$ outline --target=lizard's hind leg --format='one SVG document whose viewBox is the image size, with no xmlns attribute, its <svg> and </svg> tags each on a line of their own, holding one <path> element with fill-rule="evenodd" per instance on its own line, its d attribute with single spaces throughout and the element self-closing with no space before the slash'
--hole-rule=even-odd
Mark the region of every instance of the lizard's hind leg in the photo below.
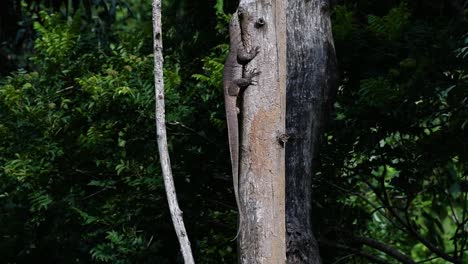
<svg viewBox="0 0 468 264">
<path fill-rule="evenodd" d="M 239 83 L 238 85 L 240 79 L 235 79 L 237 80 L 233 80 L 233 82 L 229 85 L 228 90 L 228 94 L 231 96 L 238 96 L 240 92 L 241 89 Z"/>
<path fill-rule="evenodd" d="M 233 85 L 235 84 L 239 89 L 238 93 L 243 93 L 248 86 L 255 83 L 255 82 L 253 79 L 254 77 L 259 75 L 261 73 L 255 69 L 254 69 L 251 71 L 246 72 L 244 77 L 239 79 L 233 80 Z"/>
</svg>

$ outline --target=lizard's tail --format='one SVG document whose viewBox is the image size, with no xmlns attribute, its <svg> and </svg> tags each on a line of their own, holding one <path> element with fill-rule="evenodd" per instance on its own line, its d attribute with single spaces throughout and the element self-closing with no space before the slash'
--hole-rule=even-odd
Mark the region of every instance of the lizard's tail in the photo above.
<svg viewBox="0 0 468 264">
<path fill-rule="evenodd" d="M 237 233 L 233 240 L 237 239 L 238 236 L 241 230 L 242 222 L 242 216 L 240 204 L 239 193 L 239 134 L 238 119 L 237 112 L 233 111 L 227 111 L 226 115 L 227 115 L 228 132 L 229 142 L 230 154 L 232 169 L 233 184 L 235 197 L 238 210 L 239 219 L 238 224 L 238 228 Z"/>
</svg>

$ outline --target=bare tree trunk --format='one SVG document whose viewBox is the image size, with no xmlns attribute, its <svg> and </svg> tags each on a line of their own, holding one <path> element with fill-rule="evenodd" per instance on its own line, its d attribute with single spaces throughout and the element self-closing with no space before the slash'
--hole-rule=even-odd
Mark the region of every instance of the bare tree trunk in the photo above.
<svg viewBox="0 0 468 264">
<path fill-rule="evenodd" d="M 156 111 L 156 122 L 157 140 L 161 165 L 168 202 L 172 220 L 181 248 L 181 250 L 185 264 L 193 264 L 194 260 L 192 254 L 190 244 L 184 224 L 181 211 L 178 205 L 174 183 L 171 168 L 170 160 L 167 145 L 167 140 L 165 122 L 165 110 L 164 93 L 163 70 L 162 41 L 161 18 L 161 0 L 153 0 L 153 27 L 154 49 L 154 75 L 155 81 Z"/>
<path fill-rule="evenodd" d="M 289 0 L 287 10 L 287 106 L 286 121 L 287 133 L 291 138 L 286 147 L 286 217 L 287 239 L 287 264 L 314 264 L 321 263 L 318 245 L 313 235 L 311 218 L 312 212 L 312 178 L 315 172 L 315 160 L 323 126 L 332 104 L 336 90 L 336 60 L 329 13 L 329 0 Z"/>
<path fill-rule="evenodd" d="M 246 68 L 248 72 L 254 68 L 261 72 L 258 78 L 257 85 L 251 85 L 245 92 L 243 97 L 240 158 L 240 184 L 239 188 L 241 213 L 243 213 L 239 239 L 239 262 L 247 264 L 280 264 L 285 263 L 285 185 L 284 148 L 279 141 L 279 137 L 285 133 L 286 56 L 286 27 L 285 22 L 286 0 L 240 0 L 240 8 L 245 19 L 241 24 L 244 45 L 249 51 L 255 46 L 260 46 L 260 52 Z"/>
</svg>

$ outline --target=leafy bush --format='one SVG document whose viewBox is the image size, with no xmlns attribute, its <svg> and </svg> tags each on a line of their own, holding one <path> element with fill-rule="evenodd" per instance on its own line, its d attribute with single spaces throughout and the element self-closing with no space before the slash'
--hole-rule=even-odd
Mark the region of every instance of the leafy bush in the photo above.
<svg viewBox="0 0 468 264">
<path fill-rule="evenodd" d="M 462 106 L 467 97 L 466 63 L 462 62 L 466 22 L 457 21 L 455 16 L 443 15 L 451 9 L 433 10 L 429 6 L 407 1 L 385 1 L 381 3 L 366 1 L 343 1 L 342 5 L 336 7 L 333 16 L 334 33 L 342 77 L 333 120 L 329 128 L 322 153 L 321 168 L 317 175 L 315 194 L 317 205 L 317 225 L 320 231 L 326 226 L 330 229 L 318 235 L 326 237 L 340 245 L 344 255 L 336 258 L 336 247 L 328 247 L 322 250 L 326 259 L 367 262 L 366 253 L 379 258 L 384 263 L 400 263 L 389 255 L 366 244 L 356 242 L 356 237 L 372 238 L 401 252 L 415 261 L 434 263 L 448 263 L 456 258 L 466 262 L 466 243 L 467 197 L 467 149 L 466 140 L 461 139 L 466 129 L 462 124 L 466 113 Z M 343 208 L 338 212 L 330 212 L 329 208 Z M 426 14 L 438 13 L 437 19 Z M 435 5 L 442 1 L 427 1 Z M 358 252 L 357 256 L 346 255 Z"/>
<path fill-rule="evenodd" d="M 19 70 L 3 80 L 0 86 L 0 201 L 0 232 L 2 239 L 0 249 L 6 262 L 27 263 L 39 260 L 46 263 L 171 263 L 177 262 L 178 246 L 169 217 L 157 158 L 154 121 L 153 76 L 153 58 L 151 54 L 151 35 L 135 34 L 131 27 L 142 27 L 130 17 L 131 25 L 117 28 L 113 34 L 108 34 L 105 39 L 93 29 L 95 24 L 82 20 L 79 14 L 69 17 L 41 12 L 34 25 L 38 37 L 35 42 L 35 53 L 30 58 L 32 71 Z M 198 68 L 181 68 L 181 61 L 187 60 L 183 55 L 170 52 L 166 54 L 165 74 L 167 118 L 174 169 L 181 204 L 194 209 L 185 211 L 189 233 L 201 259 L 222 257 L 228 262 L 234 258 L 235 243 L 229 240 L 235 233 L 234 199 L 227 189 L 230 185 L 227 176 L 227 161 L 207 160 L 207 154 L 215 149 L 227 156 L 227 147 L 224 143 L 225 125 L 222 117 L 223 111 L 220 76 L 226 49 L 223 45 L 206 54 L 200 54 L 200 62 L 205 64 L 206 76 L 196 73 Z M 203 203 L 198 194 L 200 189 L 212 189 L 211 195 L 233 200 L 220 207 Z M 117 12 L 117 19 L 125 20 L 124 13 Z M 208 163 L 205 168 L 200 168 L 200 159 Z M 225 23 L 226 17 L 220 14 L 220 23 Z M 227 235 L 225 222 L 232 233 Z M 221 180 L 209 181 L 213 176 Z M 216 236 L 216 244 L 210 239 Z"/>
</svg>

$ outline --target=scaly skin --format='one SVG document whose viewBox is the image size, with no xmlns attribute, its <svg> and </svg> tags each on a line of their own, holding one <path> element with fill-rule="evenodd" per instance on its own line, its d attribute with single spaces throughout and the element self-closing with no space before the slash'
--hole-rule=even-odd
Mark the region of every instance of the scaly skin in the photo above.
<svg viewBox="0 0 468 264">
<path fill-rule="evenodd" d="M 224 66 L 223 77 L 224 94 L 229 144 L 235 197 L 239 213 L 239 229 L 236 238 L 240 231 L 242 221 L 241 216 L 242 216 L 238 191 L 239 185 L 239 148 L 240 144 L 239 139 L 239 118 L 238 120 L 239 109 L 237 106 L 238 101 L 237 98 L 241 92 L 247 88 L 252 82 L 252 78 L 259 73 L 255 71 L 249 72 L 243 77 L 243 66 L 252 60 L 256 56 L 259 51 L 259 47 L 253 48 L 250 52 L 246 52 L 242 41 L 238 13 L 234 13 L 230 22 L 230 50 Z"/>
</svg>

